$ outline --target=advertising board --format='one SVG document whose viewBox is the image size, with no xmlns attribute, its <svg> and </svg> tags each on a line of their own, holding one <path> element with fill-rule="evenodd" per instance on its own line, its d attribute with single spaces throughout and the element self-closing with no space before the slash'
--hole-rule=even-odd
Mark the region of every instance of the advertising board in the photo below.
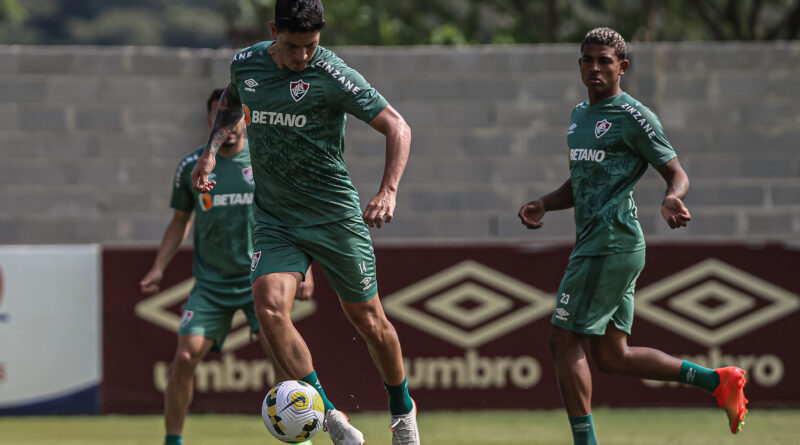
<svg viewBox="0 0 800 445">
<path fill-rule="evenodd" d="M 0 414 L 85 414 L 98 412 L 101 377 L 100 318 L 100 247 L 95 245 L 73 246 L 0 246 Z"/>
<path fill-rule="evenodd" d="M 385 311 L 401 338 L 408 382 L 416 401 L 427 409 L 480 409 L 553 408 L 561 405 L 547 343 L 556 292 L 570 252 L 569 245 L 537 246 L 484 246 L 376 247 L 379 289 Z M 637 283 L 635 320 L 630 345 L 651 347 L 713 367 L 735 364 L 748 369 L 748 395 L 753 406 L 800 406 L 800 388 L 790 383 L 800 378 L 800 361 L 792 351 L 793 328 L 800 323 L 800 252 L 780 244 L 650 244 L 647 253 L 647 264 Z M 168 365 L 174 351 L 181 306 L 191 287 L 191 252 L 182 250 L 174 262 L 160 294 L 148 298 L 138 293 L 138 281 L 150 265 L 155 251 L 118 251 L 107 249 L 104 255 L 105 301 L 105 412 L 160 412 Z M 343 315 L 336 297 L 316 264 L 317 290 L 312 304 L 296 303 L 296 327 L 306 339 L 325 390 L 337 406 L 347 411 L 386 409 L 386 395 L 365 344 Z M 222 353 L 211 354 L 196 374 L 196 391 L 192 412 L 256 412 L 273 379 L 271 368 L 257 344 L 248 342 L 244 320 L 238 319 Z M 713 399 L 699 390 L 678 385 L 605 375 L 594 370 L 594 404 L 616 406 L 713 406 Z"/>
</svg>

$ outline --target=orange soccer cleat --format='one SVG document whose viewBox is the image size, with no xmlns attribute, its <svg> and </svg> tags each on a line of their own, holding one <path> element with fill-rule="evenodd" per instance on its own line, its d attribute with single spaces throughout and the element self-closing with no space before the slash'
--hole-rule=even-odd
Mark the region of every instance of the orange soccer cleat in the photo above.
<svg viewBox="0 0 800 445">
<path fill-rule="evenodd" d="M 743 369 L 732 366 L 715 369 L 715 372 L 719 375 L 720 383 L 712 394 L 716 398 L 718 405 L 726 411 L 729 421 L 731 432 L 736 435 L 743 428 L 745 416 L 748 412 L 746 405 L 748 402 L 744 394 L 744 387 L 746 383 L 745 372 Z"/>
</svg>

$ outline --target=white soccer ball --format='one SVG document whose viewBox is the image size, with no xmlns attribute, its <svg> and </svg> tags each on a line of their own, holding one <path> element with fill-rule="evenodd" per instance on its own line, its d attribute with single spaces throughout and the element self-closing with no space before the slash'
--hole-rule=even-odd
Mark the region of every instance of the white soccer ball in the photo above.
<svg viewBox="0 0 800 445">
<path fill-rule="evenodd" d="M 267 394 L 262 404 L 262 418 L 269 432 L 276 438 L 287 443 L 299 443 L 310 439 L 322 429 L 324 417 L 324 404 L 320 395 L 313 386 L 303 381 L 295 380 L 289 380 L 280 383 L 273 387 Z"/>
</svg>

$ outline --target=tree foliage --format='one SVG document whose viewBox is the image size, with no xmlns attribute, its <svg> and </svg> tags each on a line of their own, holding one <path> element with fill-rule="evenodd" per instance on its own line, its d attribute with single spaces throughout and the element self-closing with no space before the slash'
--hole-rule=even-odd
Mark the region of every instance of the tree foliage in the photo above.
<svg viewBox="0 0 800 445">
<path fill-rule="evenodd" d="M 758 40 L 797 39 L 800 35 L 800 2 L 795 0 L 420 0 L 325 0 L 327 26 L 322 38 L 325 45 L 454 45 L 574 42 L 581 39 L 587 30 L 599 26 L 612 26 L 630 40 L 642 41 L 677 40 Z M 158 45 L 200 47 L 241 46 L 268 38 L 268 24 L 273 16 L 274 0 L 72 0 L 0 0 L 0 43 L 131 45 Z"/>
<path fill-rule="evenodd" d="M 25 17 L 25 11 L 16 0 L 0 0 L 0 23 L 21 23 Z"/>
</svg>

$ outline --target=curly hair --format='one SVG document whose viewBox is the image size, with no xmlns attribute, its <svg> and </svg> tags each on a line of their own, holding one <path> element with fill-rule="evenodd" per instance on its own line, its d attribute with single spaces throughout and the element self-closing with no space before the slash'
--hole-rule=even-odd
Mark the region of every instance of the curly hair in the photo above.
<svg viewBox="0 0 800 445">
<path fill-rule="evenodd" d="M 619 33 L 612 29 L 607 27 L 601 27 L 590 30 L 585 36 L 581 45 L 581 53 L 585 45 L 590 44 L 595 44 L 612 47 L 615 53 L 620 60 L 626 59 L 626 43 L 623 37 Z"/>
</svg>

